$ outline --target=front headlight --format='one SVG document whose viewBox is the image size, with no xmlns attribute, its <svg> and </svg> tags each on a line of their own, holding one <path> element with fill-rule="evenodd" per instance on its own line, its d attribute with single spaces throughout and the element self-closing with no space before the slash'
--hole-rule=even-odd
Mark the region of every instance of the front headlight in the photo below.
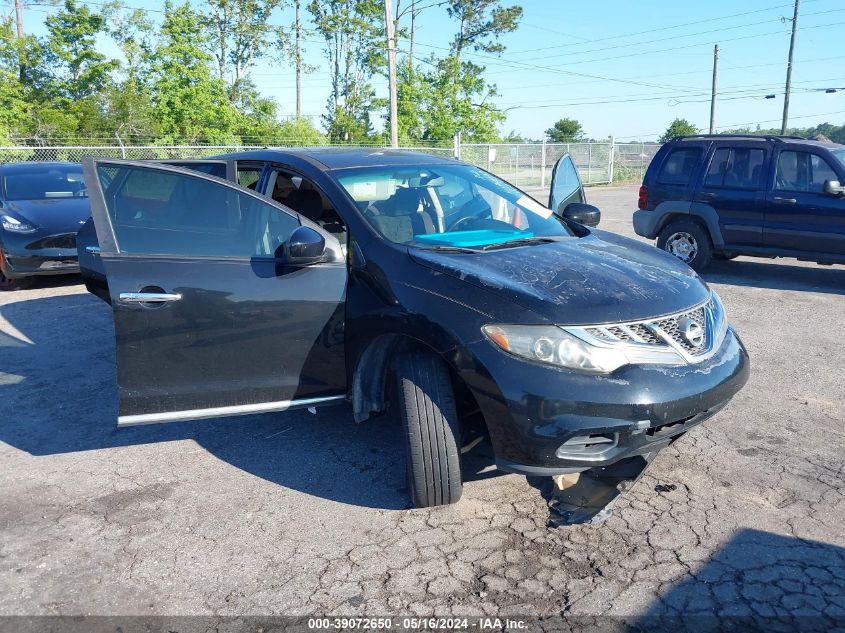
<svg viewBox="0 0 845 633">
<path fill-rule="evenodd" d="M 0 225 L 5 230 L 16 233 L 32 233 L 36 231 L 36 228 L 32 225 L 7 215 L 2 215 L 0 218 Z"/>
<path fill-rule="evenodd" d="M 609 373 L 629 362 L 623 350 L 610 347 L 598 347 L 591 345 L 555 326 L 485 325 L 482 330 L 486 337 L 503 350 L 513 355 L 533 361 L 570 369 L 592 373 Z"/>
</svg>

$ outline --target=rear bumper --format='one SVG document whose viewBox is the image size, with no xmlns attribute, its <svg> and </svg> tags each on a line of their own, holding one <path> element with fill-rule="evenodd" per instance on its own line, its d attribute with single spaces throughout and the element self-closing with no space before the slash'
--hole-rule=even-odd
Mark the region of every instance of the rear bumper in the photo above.
<svg viewBox="0 0 845 633">
<path fill-rule="evenodd" d="M 487 423 L 499 467 L 503 470 L 529 475 L 553 475 L 606 466 L 632 456 L 652 453 L 666 446 L 681 434 L 712 417 L 746 384 L 750 371 L 747 353 L 733 330 L 729 329 L 721 348 L 714 356 L 702 363 L 677 367 L 661 366 L 627 366 L 606 377 L 550 368 L 517 360 L 494 349 L 486 340 L 480 343 L 477 352 L 485 357 L 482 361 L 498 378 L 495 382 L 470 385 Z"/>
<path fill-rule="evenodd" d="M 78 256 L 75 246 L 67 248 L 32 248 L 35 241 L 32 236 L 10 236 L 4 233 L 3 240 L 0 244 L 0 268 L 5 276 L 10 279 L 16 279 L 33 276 L 64 274 L 73 274 L 79 272 Z M 45 236 L 36 236 L 37 241 L 44 241 Z"/>
<path fill-rule="evenodd" d="M 659 224 L 660 215 L 652 211 L 639 209 L 634 212 L 633 217 L 633 226 L 636 234 L 650 239 L 655 239 L 659 231 Z"/>
</svg>

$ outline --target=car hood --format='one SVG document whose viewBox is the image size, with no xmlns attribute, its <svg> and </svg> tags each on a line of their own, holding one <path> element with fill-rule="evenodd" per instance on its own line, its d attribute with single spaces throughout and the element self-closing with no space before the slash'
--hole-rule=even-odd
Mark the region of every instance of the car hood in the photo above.
<svg viewBox="0 0 845 633">
<path fill-rule="evenodd" d="M 26 200 L 6 201 L 0 210 L 0 214 L 5 213 L 16 216 L 27 221 L 43 231 L 50 233 L 56 233 L 77 232 L 91 214 L 88 198 L 59 198 L 40 200 Z"/>
<path fill-rule="evenodd" d="M 538 244 L 479 253 L 445 253 L 413 248 L 409 252 L 413 260 L 421 265 L 499 294 L 504 298 L 527 308 L 546 321 L 559 324 L 580 325 L 641 320 L 684 310 L 708 299 L 709 289 L 693 270 L 669 254 L 637 241 L 599 230 L 592 230 L 588 236 L 551 243 Z"/>
</svg>

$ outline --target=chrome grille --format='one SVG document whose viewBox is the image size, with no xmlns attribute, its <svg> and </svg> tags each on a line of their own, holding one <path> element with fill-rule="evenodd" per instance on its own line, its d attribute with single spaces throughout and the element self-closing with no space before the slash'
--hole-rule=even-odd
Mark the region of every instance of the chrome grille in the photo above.
<svg viewBox="0 0 845 633">
<path fill-rule="evenodd" d="M 715 307 L 712 300 L 705 304 L 688 310 L 664 317 L 629 323 L 585 327 L 583 331 L 591 336 L 604 341 L 632 343 L 653 346 L 666 346 L 672 344 L 691 356 L 700 356 L 712 348 L 712 328 L 708 328 L 707 313 L 712 314 Z M 695 345 L 683 336 L 681 329 L 687 320 L 699 325 L 702 334 L 700 344 Z"/>
</svg>

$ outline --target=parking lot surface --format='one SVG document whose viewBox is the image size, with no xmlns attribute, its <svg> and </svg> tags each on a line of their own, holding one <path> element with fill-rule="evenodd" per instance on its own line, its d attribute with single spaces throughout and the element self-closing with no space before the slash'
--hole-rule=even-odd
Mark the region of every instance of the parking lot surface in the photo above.
<svg viewBox="0 0 845 633">
<path fill-rule="evenodd" d="M 474 456 L 462 501 L 453 507 L 407 510 L 402 440 L 393 415 L 356 426 L 347 407 L 229 419 L 117 429 L 113 330 L 109 306 L 86 293 L 78 278 L 42 281 L 34 289 L 0 295 L 0 608 L 0 614 L 424 614 L 619 615 L 635 620 L 650 614 L 697 613 L 807 617 L 805 628 L 823 629 L 845 614 L 845 281 L 845 267 L 825 267 L 793 261 L 742 259 L 715 263 L 703 277 L 721 294 L 730 320 L 749 349 L 753 371 L 748 385 L 721 413 L 662 452 L 602 525 L 551 528 L 543 483 L 485 469 L 485 450 Z M 629 235 L 637 187 L 588 189 L 589 201 L 603 208 L 602 228 Z"/>
</svg>

